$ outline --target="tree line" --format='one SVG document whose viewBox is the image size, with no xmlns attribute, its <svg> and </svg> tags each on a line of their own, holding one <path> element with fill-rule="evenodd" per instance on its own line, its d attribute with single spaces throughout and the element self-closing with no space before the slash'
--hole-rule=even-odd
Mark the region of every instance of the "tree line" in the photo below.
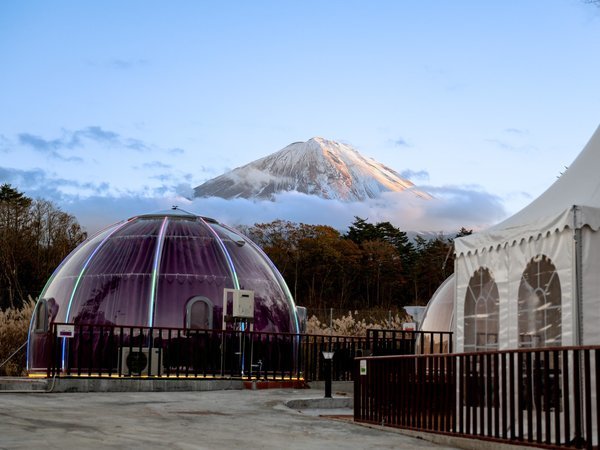
<svg viewBox="0 0 600 450">
<path fill-rule="evenodd" d="M 334 308 L 339 309 L 365 309 L 376 308 L 397 309 L 406 305 L 425 305 L 439 286 L 454 271 L 453 239 L 440 234 L 429 240 L 417 235 L 412 242 L 405 233 L 388 222 L 370 223 L 365 219 L 357 217 L 345 233 L 324 225 L 309 225 L 280 220 L 255 225 L 243 231 L 260 246 L 281 272 L 297 303 L 312 309 Z M 461 228 L 453 237 L 471 234 L 471 230 Z"/>
<path fill-rule="evenodd" d="M 0 309 L 21 308 L 28 295 L 35 299 L 54 270 L 66 256 L 71 251 L 87 237 L 75 218 L 59 209 L 49 201 L 29 198 L 8 184 L 1 184 L 0 189 Z"/>
</svg>

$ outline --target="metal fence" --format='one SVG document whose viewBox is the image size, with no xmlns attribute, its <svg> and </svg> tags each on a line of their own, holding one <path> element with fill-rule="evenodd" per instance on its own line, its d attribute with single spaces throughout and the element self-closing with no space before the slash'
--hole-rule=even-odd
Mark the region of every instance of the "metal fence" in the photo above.
<svg viewBox="0 0 600 450">
<path fill-rule="evenodd" d="M 323 380 L 324 374 L 322 351 L 334 352 L 332 371 L 334 380 L 354 380 L 354 358 L 372 354 L 384 344 L 389 352 L 393 348 L 397 355 L 414 351 L 418 333 L 405 331 L 393 337 L 386 336 L 384 340 L 372 336 L 358 337 L 221 330 L 193 330 L 187 329 L 114 326 L 75 324 L 72 337 L 61 336 L 57 331 L 63 329 L 63 324 L 52 325 L 48 350 L 47 376 L 141 377 L 198 377 L 288 380 Z"/>
<path fill-rule="evenodd" d="M 371 344 L 373 356 L 396 355 L 431 354 L 438 353 L 452 353 L 453 345 L 452 340 L 453 332 L 438 332 L 406 330 L 386 329 L 367 329 L 367 339 Z"/>
<path fill-rule="evenodd" d="M 600 373 L 600 347 L 562 347 L 474 353 L 359 358 L 356 363 L 357 378 L 355 383 L 354 418 L 358 421 L 403 428 L 508 442 L 513 444 L 549 447 L 597 448 L 600 440 L 600 383 L 597 378 Z"/>
</svg>

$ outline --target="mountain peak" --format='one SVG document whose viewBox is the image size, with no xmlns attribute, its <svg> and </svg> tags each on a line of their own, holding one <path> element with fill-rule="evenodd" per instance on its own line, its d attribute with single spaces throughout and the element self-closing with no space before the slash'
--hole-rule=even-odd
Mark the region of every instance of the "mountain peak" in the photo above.
<svg viewBox="0 0 600 450">
<path fill-rule="evenodd" d="M 272 199 L 276 193 L 287 191 L 296 191 L 329 199 L 336 199 L 344 201 L 359 201 L 377 197 L 383 192 L 409 190 L 420 198 L 431 198 L 428 194 L 415 189 L 414 184 L 403 178 L 395 171 L 371 159 L 364 158 L 360 153 L 350 146 L 320 137 L 314 137 L 305 142 L 295 142 L 276 152 L 210 180 L 195 188 L 195 197 L 250 198 Z"/>
<path fill-rule="evenodd" d="M 311 145 L 311 144 L 315 145 L 315 144 L 320 146 L 322 147 L 326 147 L 338 144 L 337 142 L 321 137 L 317 136 L 310 138 L 306 143 L 306 144 Z"/>
</svg>

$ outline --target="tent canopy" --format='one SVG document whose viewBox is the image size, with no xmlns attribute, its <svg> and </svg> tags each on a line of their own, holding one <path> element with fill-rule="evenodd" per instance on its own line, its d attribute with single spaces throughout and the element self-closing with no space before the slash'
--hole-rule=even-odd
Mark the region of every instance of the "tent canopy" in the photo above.
<svg viewBox="0 0 600 450">
<path fill-rule="evenodd" d="M 456 347 L 458 351 L 478 351 L 502 348 L 525 348 L 569 345 L 596 344 L 600 343 L 600 332 L 597 325 L 600 321 L 598 302 L 600 293 L 600 225 L 600 126 L 576 159 L 555 183 L 523 210 L 488 230 L 455 240 L 455 277 Z"/>
<path fill-rule="evenodd" d="M 475 253 L 518 243 L 524 240 L 536 239 L 547 234 L 561 231 L 565 228 L 580 228 L 587 225 L 596 232 L 600 227 L 600 126 L 596 131 L 577 158 L 555 183 L 529 205 L 508 219 L 482 232 L 455 239 L 456 255 Z"/>
</svg>

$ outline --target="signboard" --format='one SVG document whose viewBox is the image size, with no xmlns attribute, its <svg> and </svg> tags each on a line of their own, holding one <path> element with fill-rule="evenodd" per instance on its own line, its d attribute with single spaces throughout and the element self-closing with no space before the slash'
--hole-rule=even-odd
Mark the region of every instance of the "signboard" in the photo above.
<svg viewBox="0 0 600 450">
<path fill-rule="evenodd" d="M 60 325 L 57 325 L 57 337 L 68 338 L 73 338 L 75 333 L 75 325 L 71 324 L 64 324 Z"/>
<path fill-rule="evenodd" d="M 416 323 L 414 322 L 407 322 L 402 324 L 403 326 L 403 330 L 406 331 L 416 331 Z"/>
<path fill-rule="evenodd" d="M 367 375 L 367 360 L 360 360 L 360 375 Z"/>
</svg>

